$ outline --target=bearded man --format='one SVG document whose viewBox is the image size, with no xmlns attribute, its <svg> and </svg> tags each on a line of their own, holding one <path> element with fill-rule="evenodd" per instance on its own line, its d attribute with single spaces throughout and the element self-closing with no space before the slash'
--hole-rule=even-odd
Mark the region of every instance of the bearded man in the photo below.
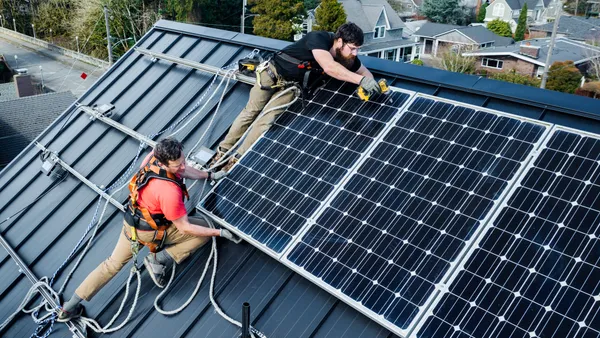
<svg viewBox="0 0 600 338">
<path fill-rule="evenodd" d="M 335 34 L 323 31 L 314 31 L 307 34 L 301 39 L 277 52 L 273 59 L 262 64 L 256 69 L 257 77 L 256 83 L 251 90 L 249 100 L 246 106 L 234 121 L 225 139 L 220 143 L 217 154 L 211 163 L 215 163 L 236 144 L 252 123 L 256 121 L 223 170 L 228 170 L 248 149 L 260 136 L 264 132 L 270 128 L 277 116 L 285 110 L 285 106 L 294 99 L 294 92 L 284 88 L 292 82 L 298 84 L 304 90 L 319 78 L 323 73 L 339 80 L 359 85 L 368 93 L 381 93 L 380 87 L 369 70 L 363 66 L 357 56 L 359 49 L 363 43 L 364 39 L 363 31 L 355 24 L 350 22 L 341 25 Z M 280 110 L 271 108 L 283 106 Z M 264 109 L 265 113 L 260 115 Z"/>
</svg>

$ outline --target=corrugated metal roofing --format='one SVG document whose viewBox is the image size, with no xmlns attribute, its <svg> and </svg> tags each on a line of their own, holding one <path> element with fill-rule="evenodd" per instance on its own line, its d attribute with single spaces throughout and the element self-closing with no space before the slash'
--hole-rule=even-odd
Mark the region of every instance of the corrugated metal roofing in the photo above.
<svg viewBox="0 0 600 338">
<path fill-rule="evenodd" d="M 394 337 L 391 333 L 250 245 L 219 240 L 219 268 L 216 278 L 216 296 L 225 311 L 239 319 L 242 302 L 247 301 L 252 304 L 253 324 L 269 337 Z M 119 60 L 78 102 L 87 105 L 111 103 L 116 106 L 112 119 L 147 135 L 163 129 L 186 114 L 206 91 L 212 79 L 210 75 L 168 62 L 152 60 L 132 50 Z M 600 101 L 460 74 L 366 57 L 360 58 L 379 77 L 386 77 L 392 85 L 595 132 L 600 132 Z M 82 234 L 93 217 L 98 195 L 71 176 L 23 212 L 0 224 L 0 232 L 37 276 L 51 276 L 63 261 Z M 61 158 L 97 185 L 110 186 L 134 158 L 138 145 L 137 141 L 70 108 L 39 137 L 38 141 L 59 154 Z M 286 46 L 285 42 L 161 20 L 139 43 L 139 47 L 217 66 L 226 65 L 244 56 L 254 48 L 273 50 Z M 190 306 L 176 316 L 164 317 L 154 310 L 152 304 L 159 291 L 144 272 L 138 307 L 132 321 L 112 336 L 234 337 L 240 331 L 216 314 L 209 302 L 206 281 Z M 51 180 L 40 173 L 39 151 L 32 144 L 0 174 L 0 222 L 30 203 L 51 187 Z M 214 147 L 246 102 L 250 86 L 236 83 L 228 90 L 218 115 L 214 115 L 216 99 L 178 136 L 190 148 L 210 125 L 205 146 Z M 94 243 L 64 292 L 69 297 L 81 280 L 111 252 L 121 226 L 121 214 L 110 205 Z M 4 320 L 18 305 L 31 285 L 4 250 L 0 250 L 0 319 Z M 168 310 L 179 306 L 193 290 L 209 253 L 206 246 L 180 266 L 174 285 L 162 303 Z M 119 306 L 127 277 L 127 267 L 86 306 L 88 314 L 106 324 Z M 1 335 L 8 337 L 30 336 L 36 326 L 28 315 L 19 315 Z M 54 337 L 72 337 L 65 325 L 56 323 Z M 123 191 L 114 196 L 123 202 L 126 195 Z M 64 278 L 64 272 L 55 285 L 59 286 Z M 192 196 L 199 197 L 196 188 Z"/>
</svg>

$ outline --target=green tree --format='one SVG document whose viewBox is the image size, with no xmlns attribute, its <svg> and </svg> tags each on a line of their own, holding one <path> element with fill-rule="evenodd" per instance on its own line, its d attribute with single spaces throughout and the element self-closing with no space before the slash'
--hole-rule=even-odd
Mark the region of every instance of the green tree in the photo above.
<svg viewBox="0 0 600 338">
<path fill-rule="evenodd" d="M 558 61 L 553 63 L 549 70 L 546 88 L 552 90 L 569 93 L 574 93 L 581 83 L 582 75 L 579 70 L 574 64 L 573 61 L 568 61 L 560 62 Z"/>
<path fill-rule="evenodd" d="M 294 32 L 292 25 L 301 22 L 301 18 L 305 13 L 303 2 L 302 0 L 252 0 L 248 3 L 251 5 L 251 12 L 259 15 L 253 19 L 254 34 L 261 36 L 284 40 L 291 40 Z"/>
<path fill-rule="evenodd" d="M 72 8 L 73 4 L 72 1 L 66 0 L 49 0 L 40 3 L 36 11 L 33 20 L 35 26 L 36 36 L 39 38 L 50 36 L 50 29 L 53 36 L 60 36 L 69 35 L 71 28 L 71 20 L 74 14 Z"/>
<path fill-rule="evenodd" d="M 193 12 L 194 21 L 197 21 L 201 25 L 227 30 L 239 32 L 240 30 L 242 6 L 242 0 L 195 0 Z M 250 27 L 250 18 L 246 18 L 245 25 L 247 34 L 252 30 L 247 28 Z"/>
<path fill-rule="evenodd" d="M 166 0 L 165 9 L 164 13 L 166 14 L 168 18 L 177 20 L 178 21 L 186 21 L 191 13 L 193 8 L 193 0 Z"/>
<path fill-rule="evenodd" d="M 421 14 L 427 17 L 433 22 L 449 24 L 456 24 L 461 25 L 466 24 L 469 16 L 464 6 L 461 6 L 459 0 L 425 0 L 421 7 Z"/>
<path fill-rule="evenodd" d="M 488 31 L 489 30 L 493 32 L 498 35 L 505 37 L 512 37 L 512 32 L 509 23 L 501 20 L 500 19 L 496 19 L 491 21 L 487 24 Z"/>
<path fill-rule="evenodd" d="M 315 30 L 320 30 L 324 31 L 335 32 L 340 26 L 346 22 L 347 16 L 342 5 L 336 0 L 323 0 L 320 5 L 315 11 L 316 21 L 316 25 L 312 28 Z"/>
<path fill-rule="evenodd" d="M 479 9 L 476 19 L 477 22 L 479 23 L 483 23 L 486 15 L 486 11 L 488 6 L 487 2 L 484 2 Z"/>
<path fill-rule="evenodd" d="M 318 0 L 304 0 L 304 6 L 307 11 L 310 10 L 314 9 L 319 5 L 320 1 Z"/>
<path fill-rule="evenodd" d="M 526 27 L 527 25 L 527 4 L 525 3 L 521 9 L 516 30 L 514 40 L 516 41 L 520 41 L 524 40 Z"/>
</svg>

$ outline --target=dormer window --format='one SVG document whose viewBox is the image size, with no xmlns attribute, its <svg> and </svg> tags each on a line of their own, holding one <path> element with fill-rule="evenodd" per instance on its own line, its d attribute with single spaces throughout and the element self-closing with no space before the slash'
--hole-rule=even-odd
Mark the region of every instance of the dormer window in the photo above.
<svg viewBox="0 0 600 338">
<path fill-rule="evenodd" d="M 376 26 L 374 32 L 374 39 L 381 38 L 383 38 L 385 35 L 385 26 Z"/>
</svg>

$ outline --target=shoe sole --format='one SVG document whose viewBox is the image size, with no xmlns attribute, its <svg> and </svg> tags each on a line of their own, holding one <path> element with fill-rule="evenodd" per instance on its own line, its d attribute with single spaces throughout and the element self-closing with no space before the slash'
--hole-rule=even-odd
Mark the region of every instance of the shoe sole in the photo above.
<svg viewBox="0 0 600 338">
<path fill-rule="evenodd" d="M 158 287 L 162 289 L 163 287 L 164 289 L 164 285 L 161 286 L 156 279 L 155 275 L 152 272 L 151 268 L 148 264 L 146 259 L 144 259 L 144 265 L 150 276 L 152 280 L 155 284 Z"/>
<path fill-rule="evenodd" d="M 56 318 L 56 322 L 64 323 L 66 322 L 80 318 L 83 314 L 83 309 L 81 309 L 81 311 L 77 314 L 71 317 L 62 319 Z"/>
</svg>

